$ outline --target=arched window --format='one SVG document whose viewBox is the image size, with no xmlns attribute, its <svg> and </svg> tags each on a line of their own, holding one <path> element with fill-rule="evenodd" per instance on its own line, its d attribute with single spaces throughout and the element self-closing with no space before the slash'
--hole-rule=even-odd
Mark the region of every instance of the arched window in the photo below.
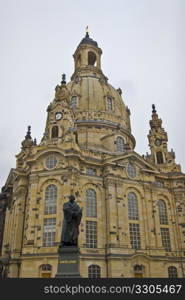
<svg viewBox="0 0 185 300">
<path fill-rule="evenodd" d="M 113 106 L 112 99 L 111 97 L 107 97 L 107 110 L 112 111 L 113 110 Z"/>
<path fill-rule="evenodd" d="M 79 54 L 77 60 L 77 68 L 81 66 L 81 54 Z"/>
<path fill-rule="evenodd" d="M 52 129 L 51 137 L 53 138 L 57 138 L 58 136 L 58 126 L 53 126 Z"/>
<path fill-rule="evenodd" d="M 45 191 L 45 214 L 56 214 L 56 208 L 57 192 L 57 187 L 55 185 L 51 184 L 52 185 L 48 185 Z"/>
<path fill-rule="evenodd" d="M 97 210 L 96 191 L 92 189 L 88 189 L 86 192 L 86 216 L 89 217 L 97 217 Z"/>
<path fill-rule="evenodd" d="M 90 265 L 88 268 L 88 277 L 91 278 L 100 278 L 101 276 L 101 270 L 100 266 L 96 265 Z"/>
<path fill-rule="evenodd" d="M 168 267 L 168 277 L 171 278 L 178 278 L 177 269 L 177 268 L 173 266 L 169 266 L 171 267 Z"/>
<path fill-rule="evenodd" d="M 117 137 L 116 143 L 117 147 L 117 151 L 121 152 L 125 152 L 125 145 L 124 141 L 122 137 Z"/>
<path fill-rule="evenodd" d="M 70 103 L 70 107 L 72 108 L 76 108 L 77 106 L 77 96 L 72 96 Z"/>
<path fill-rule="evenodd" d="M 138 203 L 136 195 L 132 192 L 131 191 L 128 195 L 128 218 L 131 220 L 137 220 L 139 219 L 138 208 Z"/>
<path fill-rule="evenodd" d="M 163 164 L 164 163 L 163 159 L 163 155 L 161 151 L 160 151 L 156 153 L 157 161 L 158 164 Z"/>
<path fill-rule="evenodd" d="M 51 277 L 52 267 L 52 266 L 48 264 L 44 264 L 40 266 L 40 277 L 43 278 L 49 278 Z"/>
<path fill-rule="evenodd" d="M 168 224 L 168 222 L 167 211 L 165 202 L 163 200 L 159 200 L 158 202 L 159 214 L 160 224 Z"/>
<path fill-rule="evenodd" d="M 90 51 L 89 53 L 88 51 L 88 65 L 93 65 L 93 67 L 96 63 L 96 56 L 94 52 Z"/>
</svg>

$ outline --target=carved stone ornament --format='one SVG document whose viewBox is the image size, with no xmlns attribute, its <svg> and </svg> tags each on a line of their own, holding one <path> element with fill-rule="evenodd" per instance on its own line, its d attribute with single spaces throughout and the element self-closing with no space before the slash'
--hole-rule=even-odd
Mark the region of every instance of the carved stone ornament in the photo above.
<svg viewBox="0 0 185 300">
<path fill-rule="evenodd" d="M 62 85 L 62 86 L 57 85 L 55 89 L 55 100 L 58 101 L 66 99 L 64 100 L 68 101 L 69 99 L 69 91 L 67 89 L 66 85 Z"/>
</svg>

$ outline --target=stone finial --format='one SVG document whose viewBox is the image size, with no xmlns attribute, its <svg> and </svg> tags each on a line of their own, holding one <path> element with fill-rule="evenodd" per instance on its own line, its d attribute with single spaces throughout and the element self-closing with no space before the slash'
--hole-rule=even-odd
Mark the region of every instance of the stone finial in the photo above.
<svg viewBox="0 0 185 300">
<path fill-rule="evenodd" d="M 62 79 L 61 84 L 66 84 L 66 75 L 64 74 L 62 74 Z"/>
<path fill-rule="evenodd" d="M 31 126 L 29 124 L 28 128 L 27 135 L 26 133 L 25 139 L 31 139 Z"/>
<path fill-rule="evenodd" d="M 171 155 L 175 160 L 175 153 L 173 149 L 171 149 Z"/>
<path fill-rule="evenodd" d="M 34 143 L 33 141 L 35 147 L 37 145 L 37 141 L 35 137 L 34 139 Z"/>
<path fill-rule="evenodd" d="M 121 88 L 118 88 L 117 90 L 120 95 L 122 95 L 122 91 Z"/>
<path fill-rule="evenodd" d="M 24 148 L 28 148 L 32 146 L 33 146 L 33 141 L 31 135 L 31 127 L 29 124 L 28 129 L 28 130 L 24 140 L 22 142 L 22 146 L 23 150 Z"/>
<path fill-rule="evenodd" d="M 152 105 L 152 112 L 153 114 L 156 113 L 155 105 L 153 103 Z"/>
</svg>

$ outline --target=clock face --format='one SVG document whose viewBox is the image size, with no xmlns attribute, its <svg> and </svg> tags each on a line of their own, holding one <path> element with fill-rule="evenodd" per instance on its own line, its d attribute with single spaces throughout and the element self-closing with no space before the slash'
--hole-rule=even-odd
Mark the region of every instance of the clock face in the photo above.
<svg viewBox="0 0 185 300">
<path fill-rule="evenodd" d="M 160 139 L 156 139 L 155 141 L 155 145 L 158 146 L 162 145 L 161 144 L 161 140 Z"/>
<path fill-rule="evenodd" d="M 57 112 L 55 115 L 55 119 L 58 120 L 62 119 L 63 115 L 61 112 Z"/>
</svg>

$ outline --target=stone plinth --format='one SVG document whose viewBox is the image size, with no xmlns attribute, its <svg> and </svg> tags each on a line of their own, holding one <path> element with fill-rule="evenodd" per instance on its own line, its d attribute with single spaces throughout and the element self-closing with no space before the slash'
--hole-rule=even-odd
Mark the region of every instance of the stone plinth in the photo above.
<svg viewBox="0 0 185 300">
<path fill-rule="evenodd" d="M 59 252 L 59 259 L 58 264 L 57 273 L 55 277 L 60 278 L 80 278 L 79 267 L 79 248 L 74 246 L 62 246 L 64 247 L 59 247 L 58 254 Z"/>
</svg>

